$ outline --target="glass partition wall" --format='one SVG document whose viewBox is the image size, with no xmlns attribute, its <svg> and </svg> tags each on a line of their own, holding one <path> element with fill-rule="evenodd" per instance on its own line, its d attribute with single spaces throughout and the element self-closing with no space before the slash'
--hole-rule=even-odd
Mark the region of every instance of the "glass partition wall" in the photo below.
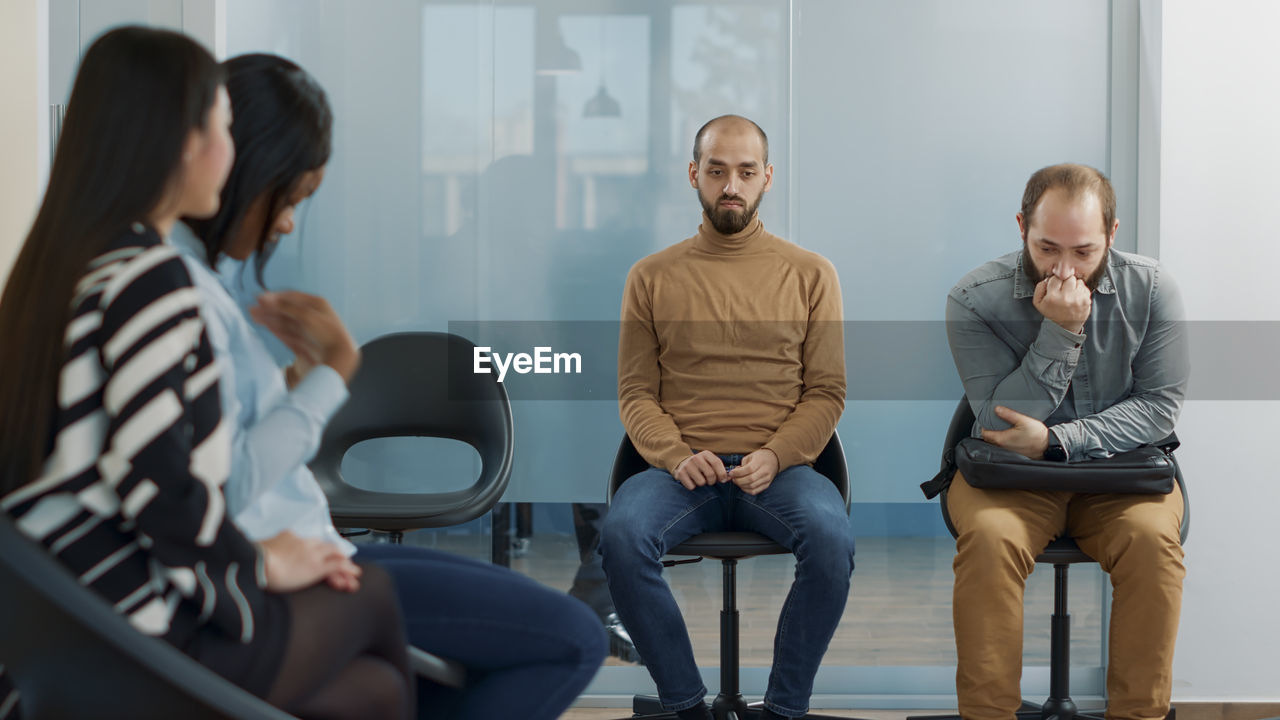
<svg viewBox="0 0 1280 720">
<path fill-rule="evenodd" d="M 506 379 L 516 422 L 516 463 L 506 500 L 518 504 L 514 568 L 567 590 L 580 560 L 569 503 L 599 502 L 621 431 L 613 386 L 618 306 L 627 269 L 639 258 L 694 234 L 700 210 L 687 178 L 693 134 L 705 120 L 724 113 L 746 114 L 768 132 L 776 184 L 760 208 L 766 227 L 833 260 L 843 280 L 851 390 L 841 429 L 850 457 L 858 551 L 851 601 L 818 680 L 817 693 L 893 705 L 946 704 L 954 689 L 950 602 L 952 545 L 933 503 L 922 502 L 916 486 L 935 472 L 942 433 L 959 393 L 940 324 L 945 291 L 969 268 L 1019 245 L 1013 218 L 1026 176 L 1042 165 L 1069 159 L 1111 169 L 1114 134 L 1112 47 L 1117 11 L 1110 2 L 845 2 L 830 0 L 653 3 L 646 0 L 513 2 L 227 0 L 227 53 L 266 50 L 291 56 L 314 73 L 329 92 L 337 115 L 335 150 L 325 185 L 311 201 L 298 236 L 281 244 L 267 282 L 322 293 L 338 307 L 361 341 L 400 329 L 449 329 L 501 350 L 531 352 L 535 345 L 582 354 L 589 366 L 578 379 L 512 374 Z M 399 439 L 365 442 L 347 458 L 353 472 L 379 488 L 444 488 L 468 483 L 479 467 L 473 451 L 456 442 Z M 773 628 L 793 570 L 786 556 L 748 560 L 740 565 L 745 689 L 761 692 L 770 659 Z M 1078 567 L 1072 582 L 1076 695 L 1101 694 L 1105 581 L 1095 567 Z M 708 563 L 668 571 L 714 688 L 720 592 L 719 567 Z M 1045 687 L 1053 573 L 1040 571 L 1029 584 L 1026 636 L 1029 692 Z M 417 533 L 408 539 L 486 557 L 491 524 L 479 520 L 467 527 Z M 588 692 L 617 699 L 652 686 L 644 669 L 611 660 Z"/>
<path fill-rule="evenodd" d="M 551 585 L 568 589 L 580 562 L 570 503 L 600 503 L 621 431 L 613 382 L 618 310 L 626 271 L 637 259 L 694 234 L 701 212 L 686 175 L 694 132 L 704 121 L 726 112 L 750 116 L 768 132 L 776 183 L 760 207 L 765 227 L 832 260 L 840 274 L 845 305 L 849 394 L 840 429 L 849 458 L 857 555 L 850 603 L 817 681 L 815 707 L 954 707 L 954 654 L 950 607 L 954 543 L 917 486 L 936 472 L 942 435 L 960 392 L 941 325 L 945 292 L 968 269 L 1020 245 L 1014 220 L 1026 176 L 1042 165 L 1071 159 L 1110 171 L 1120 196 L 1120 248 L 1135 249 L 1136 149 L 1136 0 L 1067 0 L 1030 4 L 1009 0 L 775 0 L 721 1 L 581 0 L 438 2 L 423 0 L 226 0 L 221 32 L 227 55 L 264 50 L 293 58 L 320 79 L 335 109 L 334 150 L 323 187 L 303 208 L 299 230 L 279 245 L 266 284 L 321 293 L 335 305 L 361 342 L 395 330 L 450 330 L 505 351 L 531 352 L 536 344 L 583 355 L 580 376 L 509 375 L 516 431 L 515 466 L 506 501 L 515 505 L 511 566 Z M 459 442 L 399 439 L 362 443 L 346 459 L 349 473 L 383 490 L 447 489 L 468 485 L 480 467 L 474 451 Z M 81 49 L 101 30 L 124 21 L 189 26 L 182 0 L 51 0 L 51 75 L 55 97 Z M 789 556 L 745 560 L 739 567 L 744 691 L 763 691 L 777 616 L 794 568 Z M 1108 584 L 1096 566 L 1077 566 L 1071 575 L 1073 692 L 1077 699 L 1102 694 Z M 669 570 L 710 688 L 716 686 L 720 570 L 711 562 Z M 1052 571 L 1040 568 L 1027 589 L 1025 690 L 1032 697 L 1046 692 Z M 588 691 L 587 703 L 617 704 L 652 687 L 645 669 L 611 659 Z M 405 540 L 488 558 L 492 525 L 488 518 L 455 528 L 410 533 Z"/>
</svg>

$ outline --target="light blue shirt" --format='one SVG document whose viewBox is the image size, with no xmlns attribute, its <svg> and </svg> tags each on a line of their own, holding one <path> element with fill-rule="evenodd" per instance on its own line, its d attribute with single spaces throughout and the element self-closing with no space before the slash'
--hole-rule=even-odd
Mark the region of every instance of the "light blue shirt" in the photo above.
<svg viewBox="0 0 1280 720">
<path fill-rule="evenodd" d="M 239 264 L 231 264 L 216 272 L 206 264 L 204 246 L 186 225 L 177 222 L 169 240 L 181 253 L 201 298 L 201 311 L 214 353 L 223 371 L 220 392 L 224 416 L 233 420 L 232 465 L 224 494 L 236 525 L 252 540 L 263 540 L 288 529 L 300 537 L 319 538 L 338 545 L 349 557 L 356 548 L 340 536 L 332 524 L 327 499 L 306 464 L 317 452 L 324 426 L 348 397 L 347 387 L 338 372 L 325 365 L 316 366 L 293 390 L 287 388 L 283 373 L 231 293 L 232 276 Z"/>
</svg>

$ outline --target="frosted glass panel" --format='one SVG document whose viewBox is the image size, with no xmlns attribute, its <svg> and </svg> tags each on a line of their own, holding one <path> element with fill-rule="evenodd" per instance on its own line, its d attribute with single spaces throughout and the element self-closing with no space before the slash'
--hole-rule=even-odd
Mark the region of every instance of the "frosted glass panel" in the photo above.
<svg viewBox="0 0 1280 720">
<path fill-rule="evenodd" d="M 615 321 L 626 271 L 635 260 L 692 234 L 699 210 L 685 175 L 693 133 L 708 118 L 731 111 L 752 116 L 770 133 L 776 185 L 760 207 L 765 226 L 829 257 L 840 271 L 848 320 L 850 399 L 840 428 L 850 452 L 855 502 L 921 502 L 916 485 L 936 471 L 938 437 L 960 392 L 940 324 L 945 292 L 967 269 L 1019 245 L 1013 218 L 1026 176 L 1039 166 L 1066 159 L 1109 167 L 1111 6 L 1106 0 L 1030 4 L 1006 0 L 759 3 L 543 2 L 528 4 L 479 2 L 228 0 L 228 53 L 267 49 L 293 57 L 314 73 L 329 92 L 336 114 L 334 155 L 324 186 L 309 204 L 296 237 L 283 243 L 268 273 L 270 283 L 323 293 L 339 308 L 361 342 L 395 330 L 467 328 L 475 336 L 476 322 Z M 621 430 L 610 386 L 581 395 L 515 401 L 517 460 L 508 500 L 597 501 Z M 568 328 L 547 337 L 587 335 L 607 367 L 616 346 L 609 333 Z M 885 396 L 884 372 L 904 374 L 902 393 Z M 600 94 L 614 102 L 617 114 L 587 112 Z M 524 376 L 507 380 L 516 399 L 535 379 Z M 1125 225 L 1123 207 L 1120 247 L 1134 247 Z"/>
<path fill-rule="evenodd" d="M 685 175 L 694 133 L 708 118 L 731 111 L 752 116 L 779 140 L 770 159 L 782 169 L 788 164 L 789 28 L 788 2 L 702 4 L 541 2 L 530 4 L 307 1 L 295 0 L 227 0 L 227 54 L 266 50 L 289 56 L 314 73 L 329 94 L 336 116 L 334 152 L 324 184 L 302 214 L 301 229 L 279 247 L 267 273 L 268 285 L 301 288 L 328 296 L 361 342 L 400 329 L 448 330 L 451 323 L 616 321 L 626 270 L 639 258 L 694 234 L 701 211 Z M 603 501 L 604 482 L 622 431 L 611 385 L 583 397 L 575 393 L 514 402 L 517 459 L 507 500 Z M 600 332 L 596 324 L 588 331 L 544 325 L 548 344 L 558 337 L 582 337 L 615 364 L 616 330 Z M 762 207 L 764 221 L 777 232 L 788 232 L 788 179 L 781 180 Z M 422 464 L 467 462 L 429 456 L 415 444 L 396 445 L 395 464 L 420 451 Z M 616 104 L 616 113 L 587 111 L 601 94 Z M 390 488 L 404 482 L 388 458 L 384 480 Z M 377 474 L 376 453 L 365 452 L 364 470 Z M 569 72 L 549 60 L 572 56 Z M 519 384 L 533 378 L 508 380 L 516 398 Z"/>
<path fill-rule="evenodd" d="M 937 472 L 941 437 L 961 392 L 941 323 L 946 293 L 963 274 L 985 261 L 1021 247 L 1015 217 L 1027 177 L 1038 167 L 1067 160 L 1109 169 L 1111 4 L 1105 0 L 1028 3 L 1012 0 L 932 0 L 861 2 L 807 0 L 796 4 L 793 60 L 794 240 L 830 258 L 840 272 L 848 329 L 850 397 L 840 427 L 849 449 L 856 502 L 919 502 L 918 484 Z M 922 400 L 914 393 L 883 400 L 868 379 L 884 374 L 886 365 L 929 387 Z M 894 359 L 893 348 L 868 349 L 863 344 L 896 337 L 903 339 L 901 352 L 927 353 Z M 1121 249 L 1136 246 L 1124 222 L 1135 210 L 1122 207 Z"/>
<path fill-rule="evenodd" d="M 526 328 L 522 340 L 565 338 L 616 354 L 616 320 L 625 273 L 635 260 L 692 234 L 699 210 L 685 173 L 694 131 L 709 118 L 732 111 L 753 117 L 769 132 L 776 185 L 760 209 L 767 227 L 830 258 L 841 275 L 847 317 L 850 397 L 840 426 L 851 467 L 859 563 L 851 602 L 817 681 L 819 693 L 946 698 L 953 691 L 949 537 L 868 538 L 880 526 L 892 537 L 937 521 L 937 505 L 921 501 L 917 485 L 936 471 L 941 435 L 960 392 L 941 326 L 945 293 L 966 270 L 1019 246 L 1014 216 L 1027 175 L 1042 165 L 1071 159 L 1109 170 L 1113 154 L 1133 153 L 1134 134 L 1115 136 L 1112 98 L 1137 94 L 1136 79 L 1115 71 L 1112 53 L 1133 51 L 1136 27 L 1113 28 L 1113 17 L 1136 16 L 1133 0 L 792 0 L 680 2 L 565 0 L 518 3 L 403 0 L 226 0 L 226 52 L 272 51 L 293 58 L 319 78 L 336 110 L 334 152 L 324 186 L 303 209 L 299 231 L 281 245 L 268 271 L 268 285 L 319 292 L 331 300 L 362 342 L 398 330 L 457 330 L 476 339 L 498 327 Z M 516 460 L 508 501 L 599 501 L 621 431 L 615 399 L 606 391 L 515 400 Z M 343 464 L 360 485 L 403 491 L 457 489 L 479 471 L 475 453 L 456 442 L 395 439 L 362 443 Z M 51 0 L 51 96 L 69 83 L 80 49 L 99 32 L 122 21 L 181 27 L 182 0 Z M 1105 578 L 1091 566 L 1072 571 L 1076 697 L 1101 693 Z M 1044 694 L 1050 574 L 1041 571 L 1029 581 L 1026 654 L 1028 695 Z M 761 645 L 744 656 L 746 691 L 761 692 L 778 597 L 753 610 Z M 781 586 L 769 578 L 789 576 L 788 557 L 743 563 L 739 594 L 758 599 Z M 646 680 L 638 668 L 611 668 L 597 679 L 596 691 L 626 695 Z M 715 608 L 720 587 L 712 566 L 694 605 Z M 1133 250 L 1132 208 L 1121 205 L 1119 247 Z M 587 112 L 601 93 L 616 103 L 616 113 Z M 511 380 L 513 395 L 527 397 L 528 379 Z"/>
</svg>

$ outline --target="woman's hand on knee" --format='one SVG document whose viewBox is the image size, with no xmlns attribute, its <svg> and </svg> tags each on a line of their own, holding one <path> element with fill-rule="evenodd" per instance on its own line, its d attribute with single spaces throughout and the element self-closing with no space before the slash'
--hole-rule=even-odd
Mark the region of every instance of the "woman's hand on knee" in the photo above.
<svg viewBox="0 0 1280 720">
<path fill-rule="evenodd" d="M 288 593 L 304 589 L 323 581 L 335 589 L 349 592 L 357 590 L 359 586 L 360 568 L 342 553 L 338 547 L 322 540 L 310 538 L 300 538 L 287 530 L 260 543 L 264 556 L 264 563 L 268 590 L 278 593 Z"/>
</svg>

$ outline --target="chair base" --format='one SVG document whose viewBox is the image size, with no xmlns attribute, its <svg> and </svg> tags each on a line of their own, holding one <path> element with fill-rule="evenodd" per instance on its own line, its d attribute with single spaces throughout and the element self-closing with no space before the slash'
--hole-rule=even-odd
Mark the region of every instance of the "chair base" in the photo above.
<svg viewBox="0 0 1280 720">
<path fill-rule="evenodd" d="M 1087 709 L 1077 708 L 1069 698 L 1061 702 L 1057 711 L 1046 707 L 1050 703 L 1039 704 L 1024 700 L 1021 707 L 1016 713 L 1017 720 L 1104 720 L 1105 708 L 1091 708 Z M 930 715 L 928 716 L 908 716 L 907 720 L 962 720 L 961 715 Z M 1164 720 L 1176 720 L 1176 708 L 1171 707 Z"/>
<path fill-rule="evenodd" d="M 763 710 L 763 703 L 747 703 L 740 694 L 731 698 L 721 693 L 709 704 L 714 720 L 758 720 Z M 676 713 L 664 710 L 658 698 L 653 696 L 635 696 L 633 700 L 633 715 L 629 716 L 630 720 L 678 720 Z M 811 713 L 802 716 L 807 720 L 852 720 L 847 718 Z"/>
</svg>

